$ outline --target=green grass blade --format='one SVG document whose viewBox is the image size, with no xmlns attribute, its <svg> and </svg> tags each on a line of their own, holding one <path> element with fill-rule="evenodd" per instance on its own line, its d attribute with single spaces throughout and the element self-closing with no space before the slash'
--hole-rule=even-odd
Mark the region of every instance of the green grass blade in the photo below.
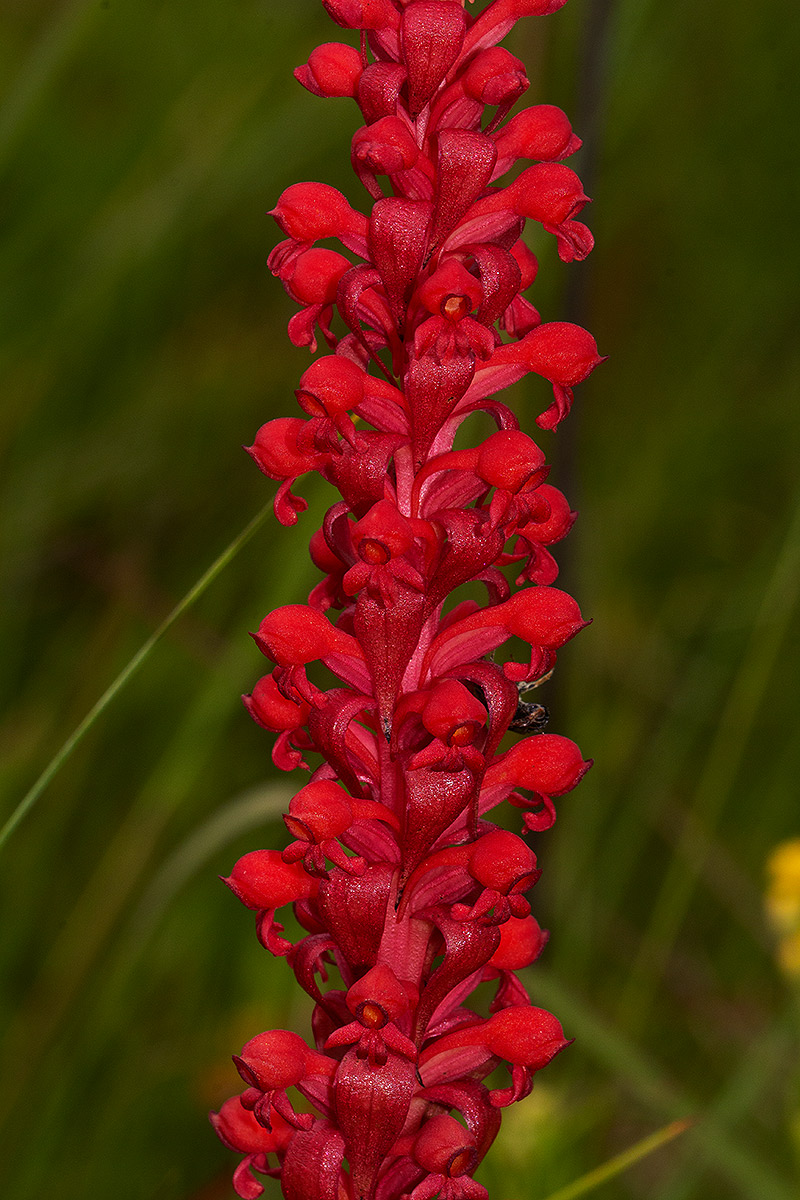
<svg viewBox="0 0 800 1200">
<path fill-rule="evenodd" d="M 800 597 L 800 504 L 796 504 L 794 515 L 756 615 L 749 640 L 718 721 L 715 734 L 691 806 L 692 819 L 686 823 L 677 840 L 676 851 L 667 870 L 638 959 L 633 966 L 628 990 L 620 1005 L 620 1022 L 627 1028 L 641 1029 L 647 1018 L 666 963 L 688 912 L 706 856 L 697 852 L 697 838 L 693 822 L 698 822 L 707 838 L 712 834 L 734 787 L 741 762 Z"/>
<path fill-rule="evenodd" d="M 0 850 L 4 846 L 16 828 L 32 808 L 96 721 L 135 674 L 171 627 L 195 602 L 263 525 L 272 511 L 271 499 L 229 544 L 213 562 L 133 656 L 62 745 L 8 818 L 0 831 Z"/>
<path fill-rule="evenodd" d="M 672 1122 L 648 1136 L 572 1183 L 551 1194 L 546 1200 L 572 1200 L 585 1195 L 599 1186 L 625 1171 L 640 1160 L 668 1143 L 687 1130 L 694 1122 L 694 1118 L 685 1118 Z"/>
</svg>

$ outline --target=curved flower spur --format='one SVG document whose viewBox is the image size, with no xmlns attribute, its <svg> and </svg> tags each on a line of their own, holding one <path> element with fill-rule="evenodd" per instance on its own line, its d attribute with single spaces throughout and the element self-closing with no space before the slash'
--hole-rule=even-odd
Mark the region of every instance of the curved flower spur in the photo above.
<svg viewBox="0 0 800 1200">
<path fill-rule="evenodd" d="M 364 121 L 352 140 L 352 164 L 373 203 L 364 215 L 329 185 L 305 182 L 287 188 L 272 211 L 283 236 L 269 263 L 299 308 L 288 324 L 294 345 L 329 349 L 303 373 L 296 395 L 301 415 L 270 421 L 248 450 L 264 474 L 279 482 L 274 511 L 282 524 L 294 524 L 307 504 L 293 489 L 303 474 L 317 470 L 341 495 L 311 540 L 311 557 L 324 576 L 305 604 L 288 605 L 266 616 L 253 638 L 273 666 L 244 700 L 255 721 L 278 735 L 272 757 L 279 768 L 311 771 L 284 818 L 291 838 L 285 850 L 256 850 L 237 861 L 226 884 L 255 915 L 259 939 L 270 952 L 285 958 L 315 1005 L 309 1039 L 283 1029 L 257 1034 L 234 1058 L 245 1088 L 211 1117 L 221 1140 L 244 1156 L 233 1182 L 243 1200 L 262 1194 L 261 1174 L 279 1177 L 286 1200 L 479 1200 L 487 1194 L 472 1176 L 499 1130 L 501 1110 L 529 1094 L 535 1073 L 568 1043 L 556 1018 L 533 1005 L 516 972 L 534 962 L 548 938 L 532 916 L 528 895 L 540 872 L 526 835 L 548 829 L 555 819 L 554 799 L 572 789 L 590 765 L 568 738 L 540 731 L 542 715 L 527 724 L 523 690 L 552 670 L 558 650 L 585 624 L 575 600 L 554 586 L 559 571 L 550 548 L 567 534 L 576 514 L 550 482 L 543 452 L 496 394 L 533 371 L 550 383 L 553 395 L 536 424 L 553 430 L 569 412 L 573 389 L 601 360 L 591 334 L 571 323 L 544 323 L 524 293 L 536 279 L 537 260 L 521 236 L 531 220 L 554 237 L 562 261 L 585 258 L 593 239 L 577 216 L 588 200 L 575 173 L 562 162 L 581 145 L 561 110 L 544 104 L 507 116 L 528 86 L 524 65 L 499 44 L 520 16 L 549 14 L 564 0 L 496 0 L 473 14 L 458 0 L 322 0 L 334 22 L 358 37 L 318 47 L 294 75 L 309 92 L 355 99 Z M 482 410 L 498 427 L 478 448 L 453 450 L 455 434 L 466 418 Z M 518 834 L 486 819 L 506 799 L 522 813 Z M 471 992 L 486 980 L 496 985 L 487 1018 L 467 1007 Z M 488 600 L 446 604 L 453 591 L 470 580 L 484 583 Z M 493 653 L 514 637 L 529 646 L 522 661 L 495 662 Z M 304 935 L 293 945 L 277 918 L 290 903 Z M 326 692 L 313 681 L 318 661 L 340 681 Z M 486 1078 L 505 1064 L 508 1086 L 487 1087 Z M 536 731 L 508 746 L 509 728 Z M 531 162 L 509 182 L 504 176 L 522 160 Z M 336 238 L 340 251 L 316 243 Z"/>
</svg>

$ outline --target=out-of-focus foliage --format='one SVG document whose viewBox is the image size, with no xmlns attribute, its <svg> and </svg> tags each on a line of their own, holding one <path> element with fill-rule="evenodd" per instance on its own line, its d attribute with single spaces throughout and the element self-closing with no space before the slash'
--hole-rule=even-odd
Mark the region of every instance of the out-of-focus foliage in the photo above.
<svg viewBox="0 0 800 1200">
<path fill-rule="evenodd" d="M 531 101 L 555 102 L 596 131 L 591 220 L 599 246 L 585 265 L 563 268 L 546 252 L 535 297 L 547 319 L 578 315 L 612 359 L 578 392 L 576 446 L 544 442 L 581 513 L 565 573 L 594 625 L 564 652 L 549 697 L 554 729 L 576 737 L 597 766 L 536 845 L 545 871 L 535 899 L 553 940 L 530 980 L 535 1001 L 553 1007 L 577 1043 L 544 1074 L 529 1103 L 510 1114 L 484 1175 L 494 1197 L 539 1200 L 673 1116 L 697 1115 L 696 1130 L 596 1192 L 609 1200 L 791 1200 L 798 1192 L 798 1008 L 762 916 L 763 864 L 774 844 L 800 832 L 797 607 L 800 578 L 796 201 L 798 11 L 780 4 L 573 0 L 559 15 L 521 27 L 512 46 L 532 67 Z M 2 222 L 0 261 L 2 664 L 3 818 L 130 655 L 270 493 L 240 447 L 265 419 L 293 412 L 293 388 L 307 360 L 284 336 L 291 305 L 264 266 L 276 233 L 265 212 L 288 183 L 309 177 L 332 183 L 360 202 L 347 157 L 355 110 L 308 96 L 290 77 L 316 43 L 338 37 L 316 0 L 6 0 L 0 15 Z M 271 769 L 268 737 L 252 725 L 237 702 L 263 665 L 246 634 L 270 607 L 301 598 L 315 579 L 303 548 L 325 505 L 324 488 L 309 484 L 312 507 L 295 531 L 263 530 L 152 655 L 2 851 L 2 1046 L 0 1050 L 0 1191 L 11 1200 L 228 1198 L 231 1159 L 206 1126 L 204 1113 L 237 1087 L 228 1055 L 261 1028 L 305 1025 L 308 1009 L 286 969 L 259 950 L 246 914 L 216 879 L 247 848 L 280 842 L 279 809 L 293 782 Z M 583 36 L 598 10 L 609 16 L 605 40 Z M 580 80 L 597 67 L 600 79 L 581 100 Z"/>
</svg>

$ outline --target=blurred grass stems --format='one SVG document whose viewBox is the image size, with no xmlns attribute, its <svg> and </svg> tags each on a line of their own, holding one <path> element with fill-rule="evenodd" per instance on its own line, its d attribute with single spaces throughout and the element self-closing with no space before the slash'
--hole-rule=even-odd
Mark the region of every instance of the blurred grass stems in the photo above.
<svg viewBox="0 0 800 1200">
<path fill-rule="evenodd" d="M 723 704 L 689 810 L 692 820 L 683 823 L 627 985 L 620 1003 L 619 1018 L 622 1025 L 634 1032 L 641 1029 L 650 1014 L 653 992 L 658 986 L 668 957 L 679 934 L 707 857 L 697 850 L 695 824 L 707 840 L 711 839 L 737 778 L 759 709 L 763 705 L 778 656 L 784 644 L 800 597 L 800 505 L 798 501 L 784 541 L 749 629 L 749 637 Z"/>
<path fill-rule="evenodd" d="M 112 930 L 153 865 L 166 826 L 203 771 L 206 760 L 217 751 L 224 720 L 231 711 L 231 698 L 220 686 L 220 679 L 229 676 L 231 663 L 247 664 L 253 655 L 247 639 L 236 640 L 185 713 L 99 861 L 94 866 L 68 917 L 40 963 L 34 991 L 4 1035 L 7 1063 L 24 1062 L 24 1068 L 7 1074 L 13 1083 L 0 1098 L 0 1124 L 10 1116 L 18 1096 L 69 1010 L 92 986 L 91 971 L 97 967 Z M 173 626 L 227 568 L 273 513 L 271 499 L 212 563 L 122 671 L 50 763 L 12 815 L 4 831 L 7 838 L 104 711 L 109 707 Z M 261 793 L 245 802 L 240 810 L 222 810 L 217 823 L 197 829 L 188 849 L 179 852 L 177 865 L 182 871 L 206 861 L 202 856 L 248 828 L 253 815 L 263 815 L 265 797 Z M 264 604 L 277 606 L 292 596 L 294 587 L 307 585 L 314 572 L 313 563 L 300 555 L 285 563 L 283 571 L 275 575 Z M 155 921 L 161 896 L 167 886 L 163 866 L 154 881 L 156 887 L 139 911 L 139 939 L 142 920 Z M 313 516 L 320 504 L 323 488 L 315 478 L 305 490 Z M 285 785 L 268 792 L 268 812 L 287 798 Z M 23 1053 L 31 1034 L 29 1008 L 40 1016 L 33 1041 L 37 1050 Z"/>
<path fill-rule="evenodd" d="M 206 570 L 130 660 L 92 707 L 83 720 L 62 745 L 12 812 L 0 830 L 0 851 L 19 824 L 33 807 L 94 724 L 147 659 L 174 624 L 199 598 L 244 547 L 272 514 L 272 500 L 261 509 Z"/>
<path fill-rule="evenodd" d="M 661 1067 L 619 1029 L 606 1021 L 563 984 L 547 969 L 537 966 L 534 994 L 537 1002 L 556 1007 L 563 1015 L 565 1027 L 579 1040 L 583 1053 L 597 1060 L 622 1086 L 653 1111 L 680 1121 L 689 1113 L 694 1114 L 691 1134 L 697 1153 L 716 1174 L 734 1184 L 738 1194 L 756 1200 L 791 1200 L 796 1193 L 794 1183 L 781 1177 L 771 1162 L 765 1162 L 736 1136 L 732 1125 L 741 1118 L 740 1103 L 751 1104 L 774 1075 L 788 1042 L 786 1027 L 768 1030 L 753 1048 L 744 1068 L 733 1073 L 735 1079 L 718 1111 L 706 1105 L 665 1074 Z M 698 1183 L 695 1170 L 692 1183 Z"/>
</svg>

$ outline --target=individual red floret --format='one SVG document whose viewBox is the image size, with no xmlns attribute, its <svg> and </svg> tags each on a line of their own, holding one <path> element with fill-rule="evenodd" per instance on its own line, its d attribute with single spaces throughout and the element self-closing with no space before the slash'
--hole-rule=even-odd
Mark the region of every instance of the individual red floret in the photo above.
<svg viewBox="0 0 800 1200">
<path fill-rule="evenodd" d="M 402 515 L 391 501 L 381 499 L 352 527 L 351 536 L 359 561 L 348 570 L 343 579 L 343 589 L 349 595 L 355 595 L 366 586 L 371 596 L 384 607 L 397 603 L 399 584 L 418 592 L 424 588 L 424 578 L 406 556 L 414 545 L 415 531 L 410 521 Z"/>
<path fill-rule="evenodd" d="M 417 1046 L 399 1030 L 397 1023 L 408 1016 L 417 997 L 404 988 L 391 968 L 386 963 L 378 963 L 347 990 L 346 1005 L 356 1020 L 334 1031 L 325 1042 L 326 1049 L 355 1045 L 357 1058 L 368 1059 L 373 1066 L 386 1065 L 390 1051 L 416 1062 Z"/>
<path fill-rule="evenodd" d="M 284 928 L 274 920 L 276 910 L 287 904 L 309 899 L 315 895 L 318 887 L 318 880 L 310 876 L 301 865 L 284 862 L 279 851 L 259 850 L 245 855 L 236 863 L 230 876 L 222 880 L 246 906 L 257 913 L 256 922 L 257 934 L 263 946 L 276 956 L 285 956 L 292 948 L 292 943 L 279 936 Z"/>
<path fill-rule="evenodd" d="M 592 765 L 592 760 L 584 760 L 578 746 L 569 739 L 555 734 L 542 733 L 519 742 L 492 764 L 485 776 L 481 798 L 481 807 L 485 812 L 507 798 L 517 807 L 526 810 L 524 820 L 527 829 L 539 831 L 549 828 L 555 820 L 555 811 L 551 798 L 572 790 Z M 516 787 L 533 793 L 532 800 L 526 800 L 514 793 Z"/>
<path fill-rule="evenodd" d="M 501 924 L 511 916 L 524 917 L 530 914 L 530 904 L 524 895 L 537 881 L 541 873 L 536 864 L 536 856 L 523 840 L 516 835 L 504 830 L 495 830 L 482 836 L 472 845 L 467 862 L 468 873 L 485 888 L 472 905 L 458 903 L 452 907 L 452 916 L 458 920 L 481 920 L 491 924 Z"/>
<path fill-rule="evenodd" d="M 364 68 L 361 56 L 355 48 L 341 43 L 326 43 L 314 49 L 307 63 L 295 69 L 294 76 L 305 88 L 314 94 L 323 97 L 354 97 Z"/>
<path fill-rule="evenodd" d="M 288 605 L 274 610 L 263 619 L 257 632 L 252 635 L 260 649 L 280 666 L 303 665 L 320 659 L 324 660 L 334 655 L 342 655 L 359 659 L 364 657 L 355 637 L 332 625 L 324 615 L 304 605 Z"/>
<path fill-rule="evenodd" d="M 383 193 L 375 178 L 379 175 L 395 175 L 412 169 L 420 159 L 420 150 L 406 121 L 394 115 L 389 115 L 359 129 L 353 137 L 351 151 L 351 160 L 355 171 L 364 186 L 376 200 L 382 198 Z M 427 165 L 427 160 L 423 160 L 423 166 Z"/>
<path fill-rule="evenodd" d="M 411 1200 L 428 1200 L 437 1195 L 443 1200 L 485 1200 L 488 1194 L 485 1188 L 469 1177 L 479 1163 L 475 1136 L 453 1117 L 447 1114 L 436 1114 L 425 1121 L 414 1143 L 413 1156 L 417 1163 L 428 1172 L 427 1177 L 417 1184 L 409 1194 Z"/>
<path fill-rule="evenodd" d="M 430 275 L 426 278 L 417 293 L 417 299 L 430 313 L 440 315 L 452 322 L 456 322 L 478 307 L 484 299 L 484 292 L 480 282 L 458 259 L 448 258 Z"/>
<path fill-rule="evenodd" d="M 367 226 L 367 218 L 352 208 L 342 193 L 325 183 L 303 182 L 291 185 L 281 195 L 271 214 L 283 232 L 292 240 L 299 243 L 311 243 L 321 238 L 336 237 L 345 245 L 359 254 L 364 251 Z"/>
<path fill-rule="evenodd" d="M 347 856 L 337 840 L 349 830 L 354 818 L 353 803 L 342 787 L 330 780 L 318 780 L 310 783 L 300 790 L 291 800 L 288 813 L 283 818 L 289 832 L 296 840 L 285 849 L 282 855 L 284 862 L 291 863 L 302 861 L 305 869 L 309 874 L 325 878 L 328 873 L 325 866 L 326 858 L 349 874 L 358 875 L 363 873 L 365 865 L 363 858 Z"/>
<path fill-rule="evenodd" d="M 300 697 L 287 697 L 278 687 L 274 675 L 270 674 L 259 679 L 250 695 L 243 695 L 242 700 L 246 708 L 255 721 L 264 728 L 279 735 L 273 750 L 273 761 L 281 770 L 290 770 L 300 767 L 309 768 L 302 757 L 301 749 L 311 749 L 313 744 L 303 730 L 310 711 L 310 705 Z"/>
<path fill-rule="evenodd" d="M 298 728 L 306 722 L 311 705 L 302 700 L 297 701 L 286 697 L 278 688 L 272 674 L 260 678 L 251 694 L 242 696 L 243 703 L 254 720 L 264 728 L 273 732 L 287 731 Z"/>
<path fill-rule="evenodd" d="M 293 494 L 290 488 L 300 476 L 312 470 L 321 470 L 330 458 L 330 452 L 321 452 L 315 443 L 311 423 L 298 418 L 279 418 L 264 425 L 258 431 L 253 445 L 244 447 L 261 471 L 270 478 L 282 481 L 275 498 L 274 507 L 276 517 L 284 526 L 297 523 L 298 514 L 306 510 L 308 505 L 304 499 Z"/>
<path fill-rule="evenodd" d="M 541 928 L 536 920 L 531 914 L 523 917 L 510 917 L 508 921 L 500 926 L 500 943 L 490 959 L 490 966 L 502 971 L 517 971 L 528 967 L 538 958 L 547 942 L 549 934 Z"/>
<path fill-rule="evenodd" d="M 465 398 L 474 402 L 516 382 L 531 370 L 552 383 L 554 401 L 536 421 L 541 428 L 554 429 L 568 413 L 572 402 L 572 388 L 587 377 L 604 358 L 598 353 L 595 339 L 582 327 L 566 322 L 554 322 L 539 325 L 516 342 L 504 344 L 498 347 L 489 361 L 478 366 L 474 382 Z"/>
<path fill-rule="evenodd" d="M 325 1055 L 311 1050 L 300 1036 L 288 1030 L 272 1030 L 256 1036 L 246 1043 L 240 1055 L 234 1055 L 233 1060 L 248 1089 L 242 1096 L 243 1104 L 254 1112 L 257 1120 L 267 1128 L 271 1128 L 273 1110 L 296 1129 L 310 1129 L 313 1123 L 312 1114 L 295 1112 L 285 1090 L 292 1085 L 312 1101 L 329 1103 L 330 1084 L 338 1064 Z"/>
<path fill-rule="evenodd" d="M 272 1117 L 270 1130 L 259 1123 L 253 1112 L 244 1106 L 240 1096 L 235 1096 L 224 1102 L 219 1111 L 210 1113 L 209 1118 L 218 1137 L 227 1147 L 246 1156 L 234 1173 L 233 1184 L 236 1194 L 244 1200 L 254 1200 L 263 1194 L 264 1188 L 254 1177 L 253 1172 L 273 1176 L 280 1175 L 280 1168 L 271 1168 L 268 1155 L 275 1153 L 280 1164 L 296 1129 L 275 1112 Z"/>
<path fill-rule="evenodd" d="M 341 26 L 346 28 L 369 29 L 393 28 L 399 24 L 399 15 L 391 0 L 323 0 L 324 6 L 333 20 Z"/>
<path fill-rule="evenodd" d="M 530 1093 L 534 1073 L 549 1063 L 556 1054 L 570 1044 L 556 1018 L 545 1010 L 531 1006 L 512 1006 L 495 1013 L 486 1020 L 448 1033 L 432 1042 L 420 1055 L 420 1074 L 426 1086 L 436 1084 L 440 1079 L 487 1075 L 503 1061 L 512 1065 L 512 1088 L 490 1092 L 491 1103 L 501 1108 Z"/>
<path fill-rule="evenodd" d="M 522 590 L 502 603 L 484 610 L 479 610 L 451 623 L 434 640 L 426 657 L 426 667 L 437 675 L 449 670 L 463 662 L 477 660 L 506 641 L 510 636 L 518 636 L 532 646 L 532 657 L 527 670 L 514 663 L 505 663 L 503 669 L 508 678 L 535 679 L 553 666 L 554 655 L 546 653 L 563 645 L 585 625 L 576 601 L 566 593 L 556 588 L 537 587 Z"/>
<path fill-rule="evenodd" d="M 568 157 L 577 151 L 582 144 L 580 139 L 574 135 L 570 122 L 562 110 L 552 105 L 537 105 L 526 109 L 512 118 L 493 134 L 497 152 L 496 177 L 502 175 L 519 159 L 532 159 L 544 162 Z"/>
</svg>

